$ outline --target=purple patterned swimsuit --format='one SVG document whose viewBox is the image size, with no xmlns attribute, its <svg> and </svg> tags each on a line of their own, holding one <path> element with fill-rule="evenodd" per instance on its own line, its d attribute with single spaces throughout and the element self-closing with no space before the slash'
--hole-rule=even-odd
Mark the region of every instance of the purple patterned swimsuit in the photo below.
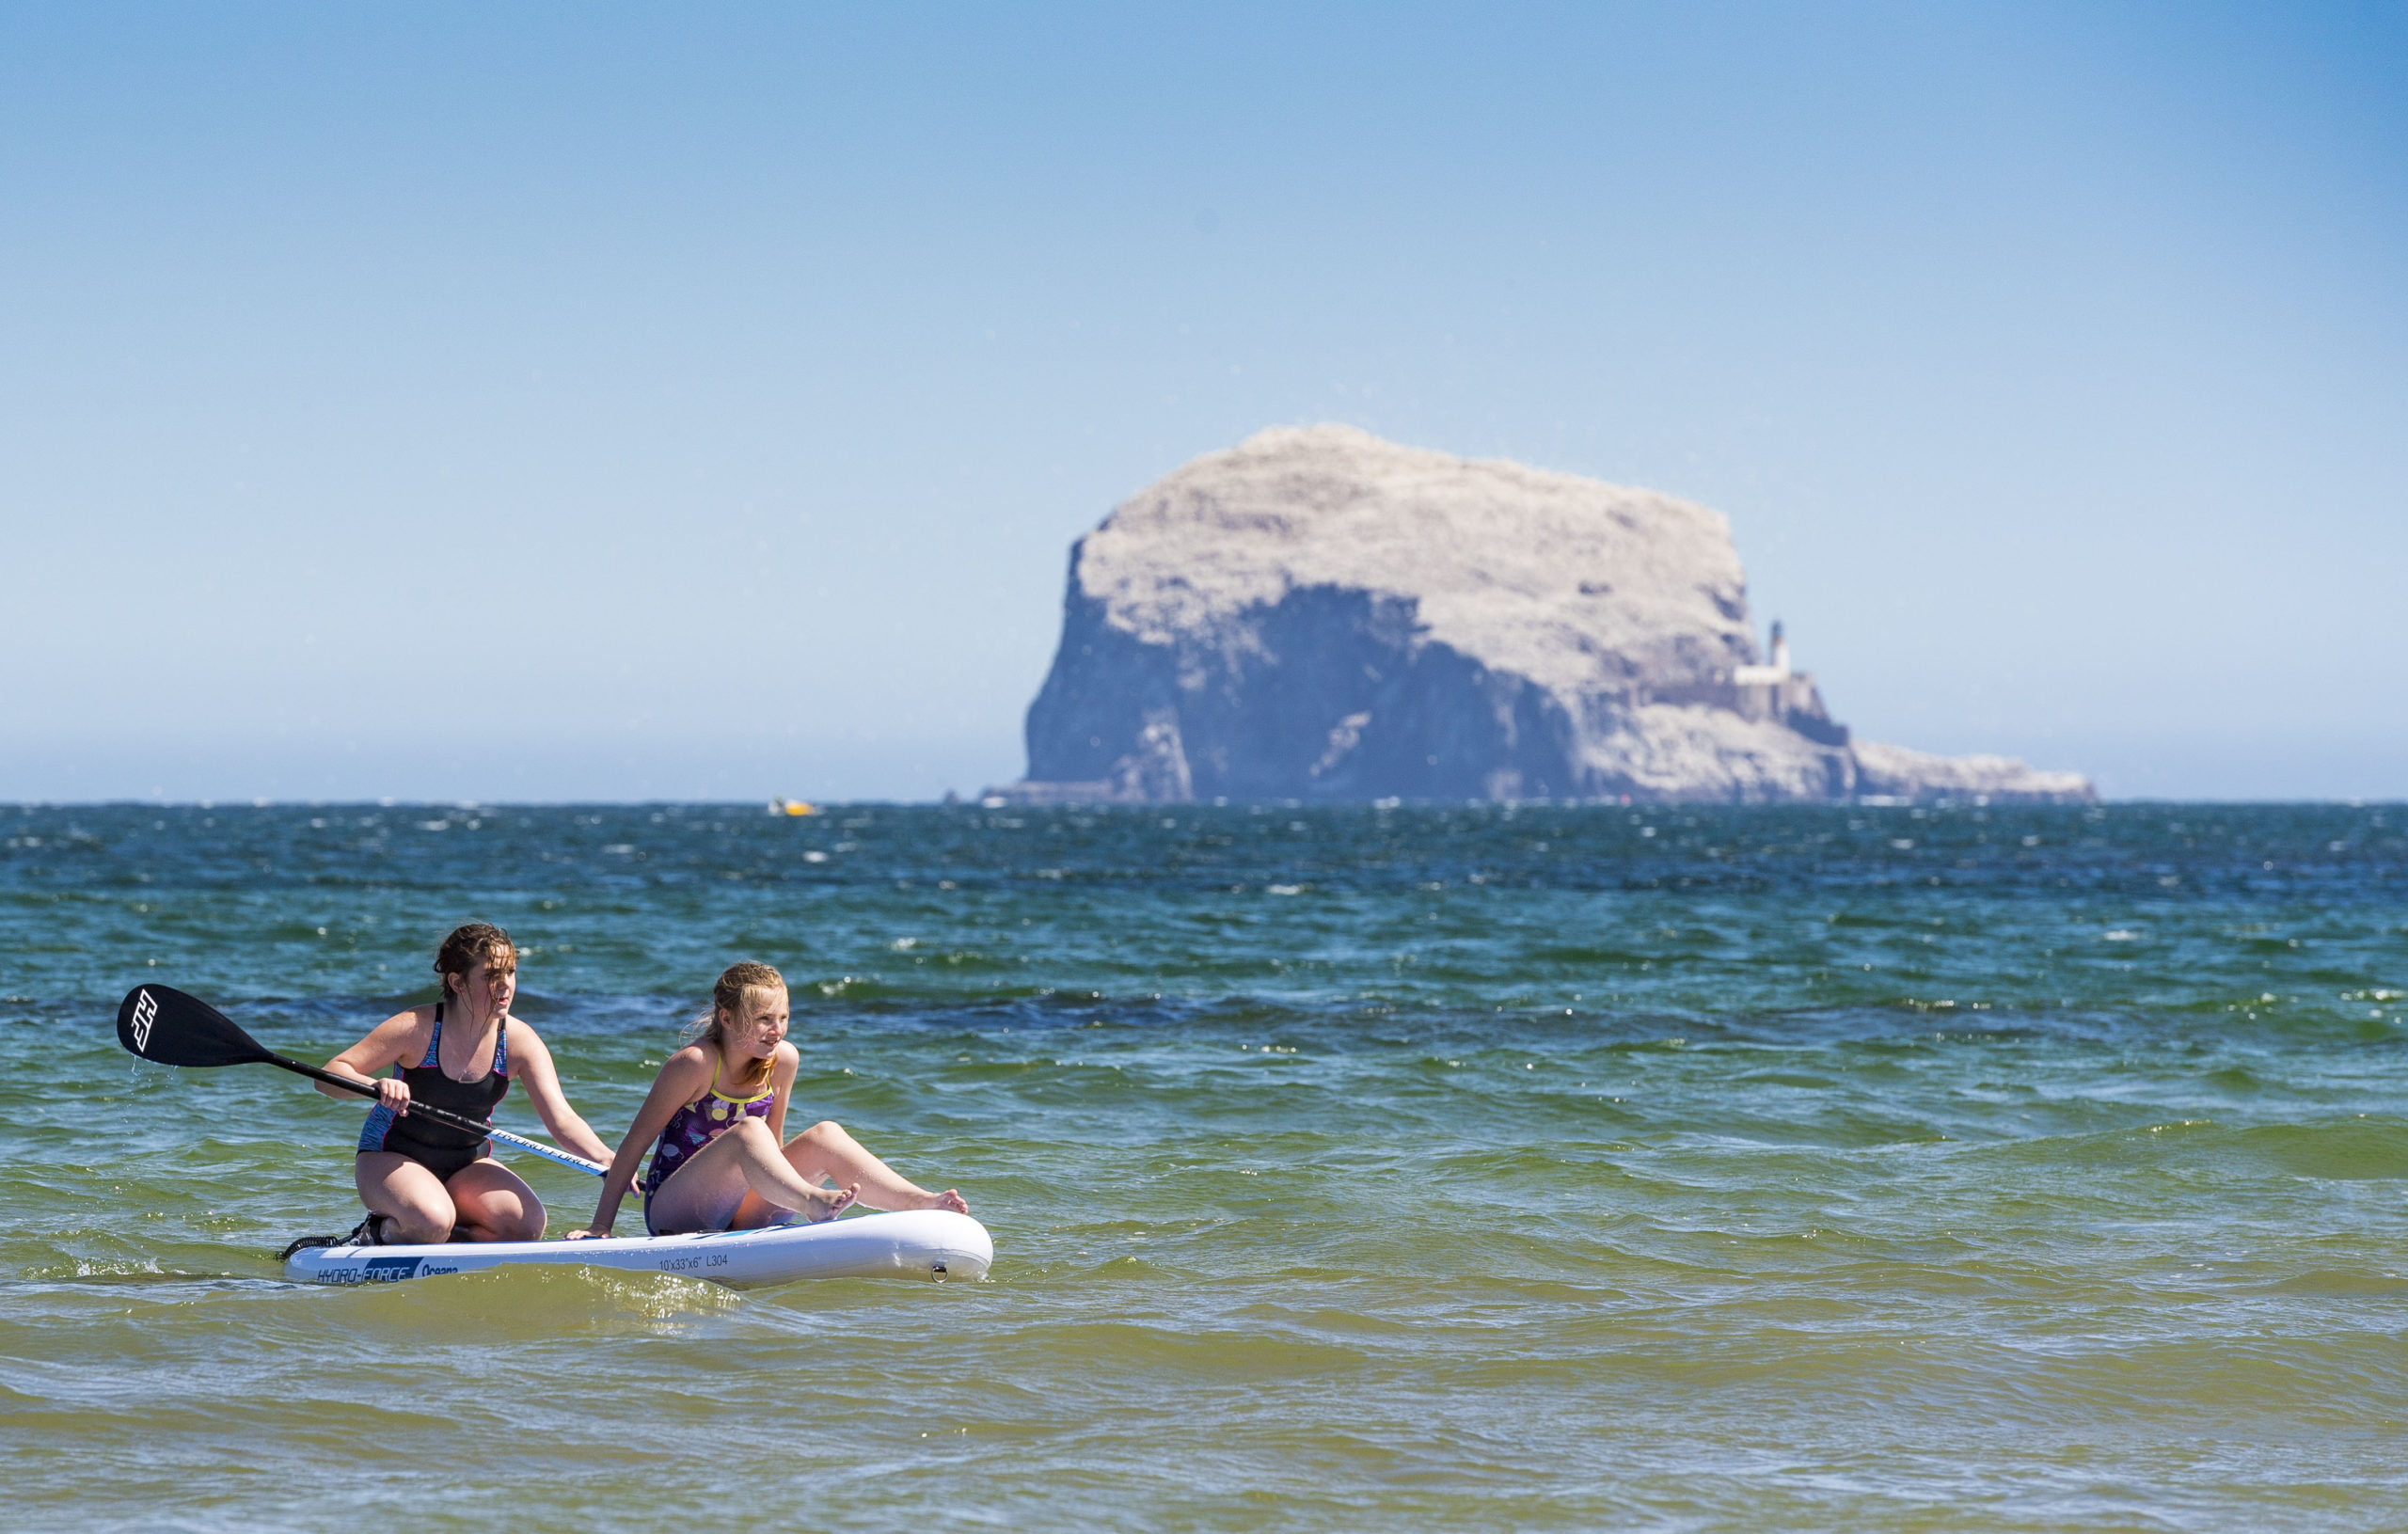
<svg viewBox="0 0 2408 1534">
<path fill-rule="evenodd" d="M 768 1120 L 775 1090 L 767 1084 L 757 1096 L 739 1099 L 726 1097 L 717 1092 L 717 1069 L 715 1066 L 711 1087 L 704 1096 L 677 1110 L 665 1125 L 643 1179 L 646 1229 L 657 1236 L 650 1216 L 651 1199 L 667 1178 L 703 1147 L 748 1116 Z"/>
</svg>

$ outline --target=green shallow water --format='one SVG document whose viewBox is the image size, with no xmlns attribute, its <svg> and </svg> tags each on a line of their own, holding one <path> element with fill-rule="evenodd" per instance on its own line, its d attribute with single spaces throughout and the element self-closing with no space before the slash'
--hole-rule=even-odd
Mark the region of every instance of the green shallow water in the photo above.
<svg viewBox="0 0 2408 1534">
<path fill-rule="evenodd" d="M 821 1526 L 1435 1526 L 1957 1529 L 2395 1528 L 2408 1524 L 2408 812 L 2396 807 L 2030 810 L 846 810 L 795 822 L 731 807 L 119 807 L 0 810 L 0 1459 L 13 1527 L 640 1526 L 689 1518 Z M 434 941 L 472 915 L 502 921 L 523 943 L 521 1014 L 546 1034 L 580 1110 L 614 1137 L 718 968 L 738 956 L 776 962 L 795 985 L 799 1115 L 835 1117 L 913 1175 L 963 1188 L 998 1247 L 985 1284 L 823 1283 L 733 1293 L 687 1280 L 527 1271 L 339 1292 L 284 1285 L 270 1254 L 293 1234 L 348 1224 L 350 1109 L 265 1068 L 176 1072 L 123 1056 L 108 1024 L 125 988 L 156 978 L 212 998 L 274 1048 L 322 1059 L 423 988 Z M 562 1229 L 590 1211 L 593 1179 L 522 1159 Z"/>
</svg>

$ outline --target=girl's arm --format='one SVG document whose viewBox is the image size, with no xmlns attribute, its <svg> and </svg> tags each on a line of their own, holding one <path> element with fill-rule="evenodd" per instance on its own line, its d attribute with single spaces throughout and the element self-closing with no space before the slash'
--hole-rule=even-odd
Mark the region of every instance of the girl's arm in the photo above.
<svg viewBox="0 0 2408 1534">
<path fill-rule="evenodd" d="M 612 1154 L 582 1117 L 570 1107 L 559 1083 L 556 1068 L 546 1046 L 532 1028 L 511 1018 L 504 1024 L 510 1030 L 509 1052 L 511 1073 L 521 1081 L 536 1111 L 557 1144 L 595 1161 L 609 1160 Z"/>
<path fill-rule="evenodd" d="M 378 1077 L 375 1072 L 390 1068 L 404 1059 L 420 1020 L 414 1007 L 388 1019 L 358 1042 L 328 1061 L 325 1067 L 331 1073 L 359 1081 L 372 1097 L 398 1115 L 406 1115 L 410 1095 L 408 1085 L 397 1076 Z M 314 1088 L 322 1094 L 342 1100 L 356 1100 L 355 1095 L 321 1082 Z"/>
<path fill-rule="evenodd" d="M 792 1084 L 798 1070 L 799 1052 L 792 1043 L 781 1042 L 773 1057 L 771 1071 L 773 1096 L 767 1125 L 780 1145 L 784 1143 L 784 1125 Z"/>
<path fill-rule="evenodd" d="M 617 1215 L 619 1205 L 630 1187 L 646 1147 L 657 1139 L 673 1115 L 681 1107 L 697 1099 L 707 1086 L 712 1066 L 700 1048 L 690 1046 L 676 1052 L 666 1062 L 634 1121 L 611 1161 L 593 1219 L 586 1227 L 569 1232 L 569 1239 L 610 1236 Z"/>
</svg>

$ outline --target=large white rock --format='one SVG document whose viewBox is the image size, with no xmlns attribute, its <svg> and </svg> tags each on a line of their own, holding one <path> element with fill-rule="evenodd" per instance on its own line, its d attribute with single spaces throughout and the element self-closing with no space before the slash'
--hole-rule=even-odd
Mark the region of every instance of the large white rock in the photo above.
<svg viewBox="0 0 2408 1534">
<path fill-rule="evenodd" d="M 1499 461 L 1476 462 L 1388 443 L 1356 429 L 1335 426 L 1265 430 L 1232 450 L 1196 459 L 1122 505 L 1085 541 L 1073 576 L 1082 593 L 1103 603 L 1107 622 L 1149 643 L 1173 645 L 1204 634 L 1244 645 L 1249 613 L 1276 605 L 1295 590 L 1319 586 L 1380 593 L 1415 601 L 1422 641 L 1448 645 L 1555 690 L 1618 685 L 1630 671 L 1687 674 L 1752 658 L 1742 569 L 1721 514 L 1669 497 Z"/>
<path fill-rule="evenodd" d="M 1949 759 L 1850 742 L 1825 712 L 1810 678 L 1742 672 L 1757 661 L 1742 569 L 1722 515 L 1678 498 L 1500 461 L 1473 461 L 1388 443 L 1351 427 L 1275 428 L 1190 463 L 1123 504 L 1073 548 L 1061 650 L 1028 718 L 1029 780 L 1011 791 L 1025 799 L 1677 799 L 1747 802 L 1880 796 L 2088 799 L 2085 781 L 1989 757 Z"/>
</svg>

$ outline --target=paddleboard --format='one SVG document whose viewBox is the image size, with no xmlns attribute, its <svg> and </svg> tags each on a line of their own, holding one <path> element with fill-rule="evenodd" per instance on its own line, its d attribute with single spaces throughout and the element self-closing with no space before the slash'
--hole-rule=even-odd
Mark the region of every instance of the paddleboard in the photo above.
<svg viewBox="0 0 2408 1534">
<path fill-rule="evenodd" d="M 288 1279 L 331 1285 L 375 1284 L 531 1264 L 590 1267 L 626 1272 L 671 1273 L 737 1287 L 770 1285 L 809 1278 L 902 1277 L 935 1280 L 981 1278 L 992 1263 L 992 1243 L 983 1225 L 966 1215 L 940 1210 L 867 1214 L 810 1225 L 780 1225 L 758 1229 L 576 1241 L 556 1240 L 520 1242 L 462 1242 L 436 1245 L 344 1245 L 301 1249 L 285 1261 Z"/>
</svg>

